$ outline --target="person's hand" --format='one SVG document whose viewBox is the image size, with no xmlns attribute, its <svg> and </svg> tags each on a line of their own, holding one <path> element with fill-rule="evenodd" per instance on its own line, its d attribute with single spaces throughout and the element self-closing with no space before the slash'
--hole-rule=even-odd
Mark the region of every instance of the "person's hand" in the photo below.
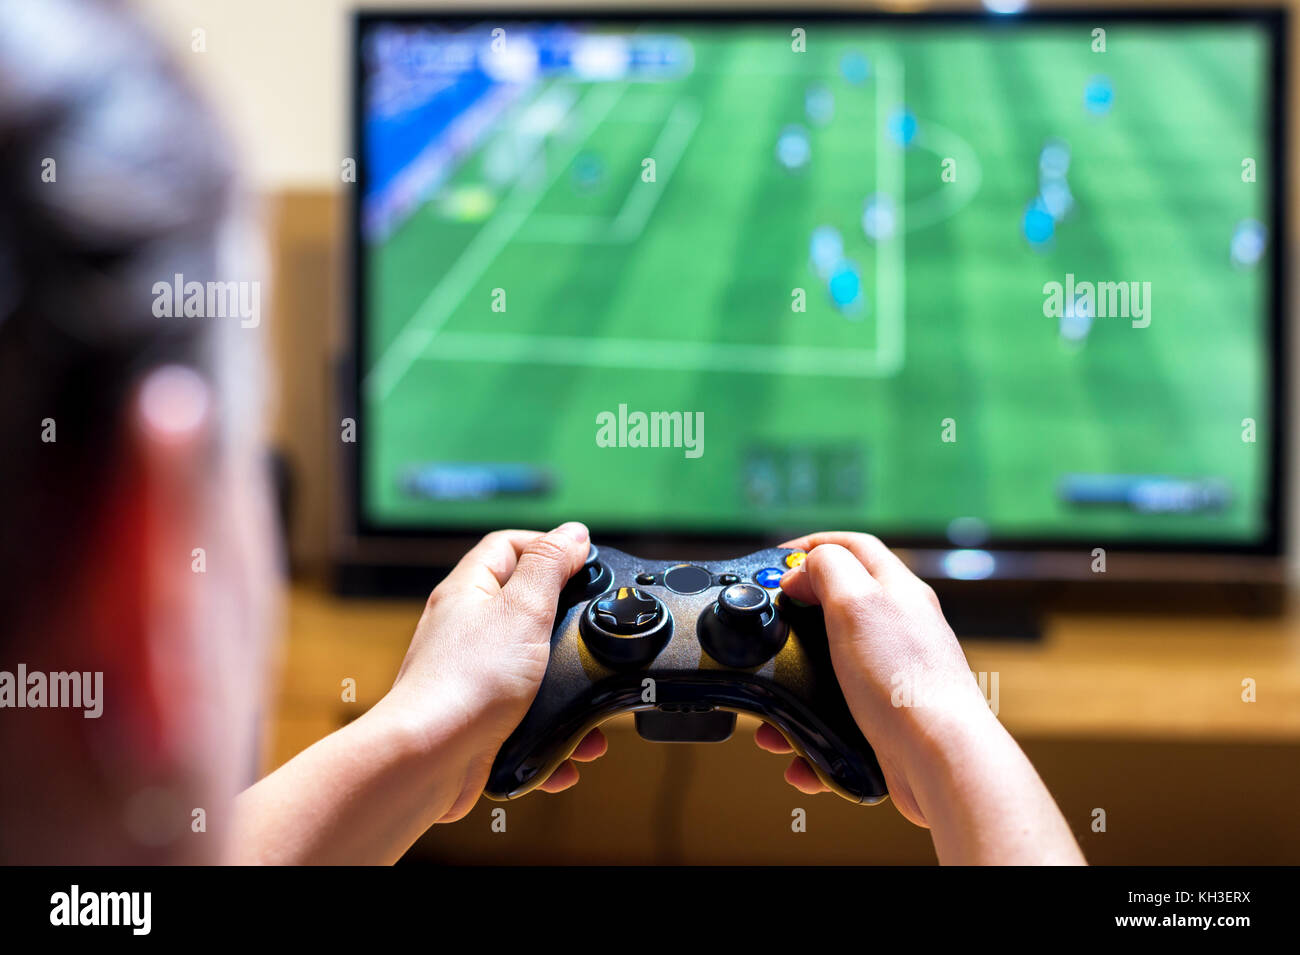
<svg viewBox="0 0 1300 955">
<path fill-rule="evenodd" d="M 389 712 L 398 712 L 408 725 L 437 737 L 434 742 L 452 742 L 464 771 L 459 795 L 440 821 L 453 821 L 467 814 L 481 793 L 497 750 L 523 718 L 534 698 L 547 668 L 552 630 L 560 589 L 581 567 L 590 549 L 587 527 L 573 521 L 546 533 L 505 529 L 485 536 L 431 593 L 393 688 L 381 704 Z M 579 776 L 574 761 L 593 761 L 605 752 L 606 740 L 598 729 L 591 732 L 540 788 L 555 793 L 575 784 Z"/>
<path fill-rule="evenodd" d="M 956 726 L 965 732 L 995 721 L 933 591 L 876 537 L 861 533 L 820 532 L 781 545 L 808 552 L 804 563 L 784 575 L 780 587 L 791 598 L 823 607 L 832 663 L 853 717 L 876 752 L 892 798 L 904 816 L 921 826 L 927 823 L 912 789 L 913 775 L 925 760 L 931 747 L 952 738 Z M 786 780 L 805 794 L 827 791 L 806 760 L 796 757 L 786 771 Z M 784 737 L 769 724 L 760 724 L 755 740 L 762 749 L 781 754 L 793 752 Z"/>
</svg>

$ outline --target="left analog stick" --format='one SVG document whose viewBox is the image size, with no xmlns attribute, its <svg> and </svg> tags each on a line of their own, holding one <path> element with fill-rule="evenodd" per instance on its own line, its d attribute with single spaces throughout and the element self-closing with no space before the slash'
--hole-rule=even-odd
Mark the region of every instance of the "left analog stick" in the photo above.
<svg viewBox="0 0 1300 955">
<path fill-rule="evenodd" d="M 643 666 L 651 662 L 662 649 L 671 634 L 671 618 L 666 608 L 655 596 L 634 588 L 622 587 L 605 593 L 589 603 L 582 614 L 579 627 L 583 641 L 594 656 L 610 667 Z"/>
<path fill-rule="evenodd" d="M 611 585 L 613 577 L 612 572 L 599 561 L 599 551 L 595 544 L 591 544 L 583 566 L 566 584 L 563 595 L 570 603 L 590 598 L 603 592 Z"/>
</svg>

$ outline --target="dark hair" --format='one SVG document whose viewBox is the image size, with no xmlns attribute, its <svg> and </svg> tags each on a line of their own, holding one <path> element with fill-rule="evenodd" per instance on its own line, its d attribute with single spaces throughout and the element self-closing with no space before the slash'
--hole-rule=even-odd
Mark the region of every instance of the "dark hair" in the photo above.
<svg viewBox="0 0 1300 955">
<path fill-rule="evenodd" d="M 114 472 L 124 400 L 146 367 L 179 361 L 206 373 L 210 370 L 213 333 L 208 322 L 153 316 L 153 285 L 178 273 L 203 280 L 216 272 L 219 227 L 232 200 L 234 175 L 217 126 L 150 37 L 119 3 L 108 0 L 42 0 L 36 3 L 0 3 L 0 325 L 0 589 L 21 596 L 48 574 L 50 586 L 59 586 L 65 549 L 74 548 L 81 528 L 93 522 L 103 487 Z"/>
</svg>

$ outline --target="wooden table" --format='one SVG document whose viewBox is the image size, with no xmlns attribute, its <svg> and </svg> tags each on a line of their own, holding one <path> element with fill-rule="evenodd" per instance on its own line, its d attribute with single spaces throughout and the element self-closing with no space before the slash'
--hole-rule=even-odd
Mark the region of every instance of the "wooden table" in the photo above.
<svg viewBox="0 0 1300 955">
<path fill-rule="evenodd" d="M 1092 861 L 1160 863 L 1300 863 L 1300 828 L 1292 815 L 1300 800 L 1300 614 L 1257 618 L 1074 614 L 1050 617 L 1042 642 L 974 641 L 965 644 L 972 670 L 996 676 L 999 717 L 1036 762 Z M 888 807 L 860 808 L 831 796 L 803 797 L 780 780 L 783 763 L 749 743 L 754 721 L 745 719 L 732 741 L 707 745 L 654 745 L 641 741 L 627 718 L 606 723 L 611 753 L 585 769 L 583 783 L 561 796 L 534 795 L 508 805 L 507 833 L 491 833 L 486 799 L 462 823 L 434 828 L 410 857 L 475 862 L 932 862 L 929 838 Z M 363 711 L 388 689 L 419 615 L 420 602 L 342 599 L 300 584 L 289 591 L 286 645 L 276 707 L 269 730 L 268 769 Z M 808 810 L 808 833 L 791 833 L 789 822 L 793 807 Z M 357 704 L 342 702 L 342 681 L 356 680 Z M 1091 831 L 1095 808 L 1107 809 L 1107 832 Z M 1254 680 L 1255 702 L 1243 702 L 1244 680 Z"/>
</svg>

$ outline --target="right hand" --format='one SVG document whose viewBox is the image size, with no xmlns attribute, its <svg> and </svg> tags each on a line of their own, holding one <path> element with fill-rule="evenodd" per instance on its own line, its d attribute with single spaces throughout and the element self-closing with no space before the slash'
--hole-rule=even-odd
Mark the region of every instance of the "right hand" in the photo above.
<svg viewBox="0 0 1300 955">
<path fill-rule="evenodd" d="M 852 715 L 876 753 L 893 800 L 904 816 L 918 825 L 928 825 L 913 789 L 917 773 L 937 748 L 947 746 L 960 735 L 998 727 L 932 588 L 913 574 L 877 537 L 862 533 L 820 532 L 781 545 L 808 552 L 803 564 L 785 574 L 780 588 L 792 598 L 823 607 L 832 663 Z M 806 794 L 827 791 L 806 761 L 797 756 L 785 774 L 787 781 Z M 761 724 L 755 740 L 761 748 L 776 753 L 793 752 L 786 740 L 770 725 Z"/>
</svg>

